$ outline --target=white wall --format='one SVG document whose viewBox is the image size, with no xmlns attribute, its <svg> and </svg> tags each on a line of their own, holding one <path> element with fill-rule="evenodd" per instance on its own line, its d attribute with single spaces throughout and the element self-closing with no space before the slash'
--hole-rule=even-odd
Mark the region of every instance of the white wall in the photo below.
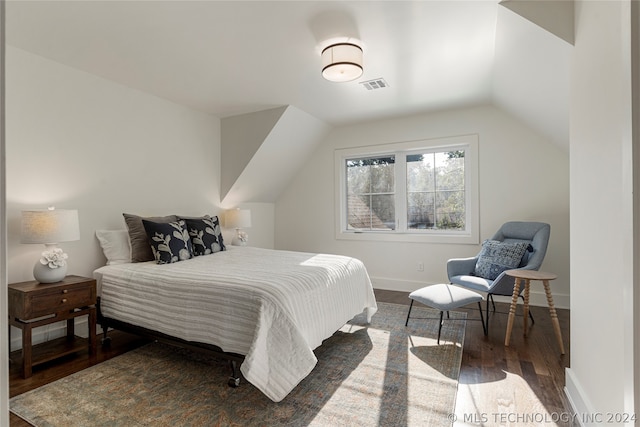
<svg viewBox="0 0 640 427">
<path fill-rule="evenodd" d="M 274 249 L 274 235 L 275 213 L 275 207 L 273 203 L 269 203 L 245 202 L 234 206 L 230 206 L 230 208 L 238 207 L 242 209 L 249 209 L 251 212 L 251 218 L 252 226 L 243 230 L 248 236 L 247 246 L 266 248 L 269 249 Z M 224 230 L 224 239 L 227 244 L 231 244 L 233 238 L 235 234 L 235 229 Z"/>
<path fill-rule="evenodd" d="M 54 206 L 79 210 L 81 240 L 59 244 L 69 254 L 68 273 L 91 277 L 94 269 L 104 264 L 105 260 L 95 235 L 96 229 L 125 229 L 122 212 L 147 215 L 182 214 L 186 215 L 221 214 L 219 187 L 220 177 L 220 119 L 117 84 L 12 47 L 8 47 L 6 65 L 6 117 L 8 257 L 8 283 L 33 279 L 32 268 L 45 246 L 20 244 L 20 210 Z M 251 204 L 254 225 L 249 231 L 251 246 L 273 247 L 273 204 Z M 34 333 L 34 342 L 44 340 L 51 329 L 52 337 L 59 333 L 60 323 L 49 327 L 38 328 Z M 17 330 L 14 330 L 13 350 L 19 347 Z M 233 230 L 224 230 L 224 237 L 231 241 Z"/>
<path fill-rule="evenodd" d="M 551 223 L 551 238 L 546 258 L 541 269 L 557 273 L 559 277 L 552 285 L 557 306 L 569 307 L 569 199 L 568 154 L 552 143 L 494 107 L 484 106 L 475 108 L 426 114 L 341 127 L 333 130 L 276 203 L 276 248 L 345 254 L 359 258 L 365 263 L 376 288 L 410 291 L 428 284 L 446 282 L 446 261 L 450 258 L 476 255 L 480 245 L 364 242 L 336 240 L 334 226 L 334 150 L 344 148 L 470 134 L 479 134 L 480 180 L 480 240 L 490 238 L 502 223 L 511 220 L 533 220 Z M 532 304 L 546 304 L 542 290 L 535 285 L 532 289 Z M 424 262 L 424 272 L 416 271 L 418 262 Z"/>
<path fill-rule="evenodd" d="M 581 1 L 576 3 L 576 40 L 572 68 L 570 149 L 571 219 L 571 360 L 566 379 L 567 392 L 578 414 L 611 413 L 633 413 L 634 348 L 635 338 L 633 316 L 634 284 L 634 240 L 638 235 L 633 226 L 633 164 L 631 108 L 630 18 L 628 1 L 603 2 Z"/>
<path fill-rule="evenodd" d="M 0 289 L 5 289 L 7 282 L 7 276 L 6 267 L 7 263 L 6 250 L 6 215 L 5 178 L 6 174 L 5 151 L 5 30 L 5 2 L 0 2 Z M 8 338 L 4 332 L 0 332 L 0 366 L 2 366 L 0 373 L 0 425 L 9 425 L 9 388 L 8 373 L 9 363 Z M 8 318 L 8 310 L 7 305 L 8 297 L 5 291 L 0 296 L 0 318 L 4 319 Z M 3 331 L 9 331 L 2 323 Z"/>
<path fill-rule="evenodd" d="M 130 89 L 9 46 L 7 54 L 7 176 L 9 282 L 32 280 L 31 267 L 44 247 L 20 244 L 20 211 L 24 209 L 55 207 L 79 209 L 81 241 L 59 244 L 69 255 L 69 273 L 90 276 L 93 270 L 105 262 L 94 234 L 96 229 L 125 229 L 122 212 L 146 215 L 218 213 L 220 157 L 219 120 L 138 91 Z"/>
</svg>

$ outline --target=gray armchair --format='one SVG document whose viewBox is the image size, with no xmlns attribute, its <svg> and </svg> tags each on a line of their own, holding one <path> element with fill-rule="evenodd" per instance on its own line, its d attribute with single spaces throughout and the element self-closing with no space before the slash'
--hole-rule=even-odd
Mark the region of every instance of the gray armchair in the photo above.
<svg viewBox="0 0 640 427">
<path fill-rule="evenodd" d="M 535 222 L 521 222 L 516 221 L 504 223 L 491 239 L 506 242 L 526 242 L 531 244 L 523 257 L 518 269 L 538 270 L 543 262 L 546 252 L 550 235 L 550 224 Z M 450 259 L 447 263 L 447 272 L 449 280 L 452 284 L 478 291 L 487 293 L 487 301 L 486 305 L 487 319 L 489 315 L 489 300 L 493 301 L 493 295 L 513 296 L 514 279 L 501 272 L 493 281 L 473 274 L 478 260 L 478 256 L 467 258 Z"/>
</svg>

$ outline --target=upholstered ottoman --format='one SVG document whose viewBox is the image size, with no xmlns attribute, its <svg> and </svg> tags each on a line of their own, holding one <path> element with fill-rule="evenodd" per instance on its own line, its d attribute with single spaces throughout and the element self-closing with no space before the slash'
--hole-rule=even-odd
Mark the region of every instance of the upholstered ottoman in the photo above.
<svg viewBox="0 0 640 427">
<path fill-rule="evenodd" d="M 411 303 L 405 324 L 407 327 L 414 301 L 417 301 L 429 307 L 436 309 L 440 311 L 440 322 L 438 332 L 438 338 L 437 342 L 439 343 L 443 321 L 443 314 L 446 310 L 448 317 L 449 311 L 472 303 L 477 302 L 480 309 L 480 315 L 483 328 L 486 336 L 487 330 L 483 318 L 481 302 L 484 298 L 479 293 L 463 288 L 448 284 L 437 284 L 425 287 L 412 292 L 409 296 Z"/>
</svg>

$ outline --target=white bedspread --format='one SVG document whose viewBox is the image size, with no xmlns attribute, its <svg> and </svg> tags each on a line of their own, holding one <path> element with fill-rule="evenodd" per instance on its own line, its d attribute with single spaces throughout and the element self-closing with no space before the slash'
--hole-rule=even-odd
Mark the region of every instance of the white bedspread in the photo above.
<svg viewBox="0 0 640 427">
<path fill-rule="evenodd" d="M 106 316 L 187 340 L 217 345 L 225 351 L 246 355 L 240 369 L 244 377 L 274 401 L 281 401 L 314 367 L 317 360 L 312 351 L 350 319 L 366 310 L 369 319 L 378 310 L 368 274 L 362 262 L 356 259 L 343 256 L 271 250 L 248 247 L 232 247 L 225 251 L 172 264 L 158 265 L 153 262 L 104 266 L 93 273 L 100 284 L 102 314 Z"/>
</svg>

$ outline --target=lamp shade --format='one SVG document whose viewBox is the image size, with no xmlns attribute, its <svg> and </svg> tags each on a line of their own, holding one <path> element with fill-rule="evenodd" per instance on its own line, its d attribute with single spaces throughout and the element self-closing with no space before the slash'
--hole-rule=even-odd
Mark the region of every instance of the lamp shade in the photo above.
<svg viewBox="0 0 640 427">
<path fill-rule="evenodd" d="M 38 210 L 22 211 L 21 240 L 22 243 L 36 243 L 53 244 L 61 242 L 80 240 L 78 210 L 66 210 L 48 209 L 46 210 Z"/>
<path fill-rule="evenodd" d="M 251 211 L 248 209 L 234 209 L 226 212 L 225 216 L 226 224 L 227 228 L 247 228 L 251 227 Z"/>
<path fill-rule="evenodd" d="M 337 43 L 329 46 L 324 49 L 321 54 L 322 66 L 322 74 L 325 79 L 334 82 L 347 82 L 359 78 L 363 73 L 362 58 L 363 52 L 361 47 L 352 43 Z"/>
</svg>

